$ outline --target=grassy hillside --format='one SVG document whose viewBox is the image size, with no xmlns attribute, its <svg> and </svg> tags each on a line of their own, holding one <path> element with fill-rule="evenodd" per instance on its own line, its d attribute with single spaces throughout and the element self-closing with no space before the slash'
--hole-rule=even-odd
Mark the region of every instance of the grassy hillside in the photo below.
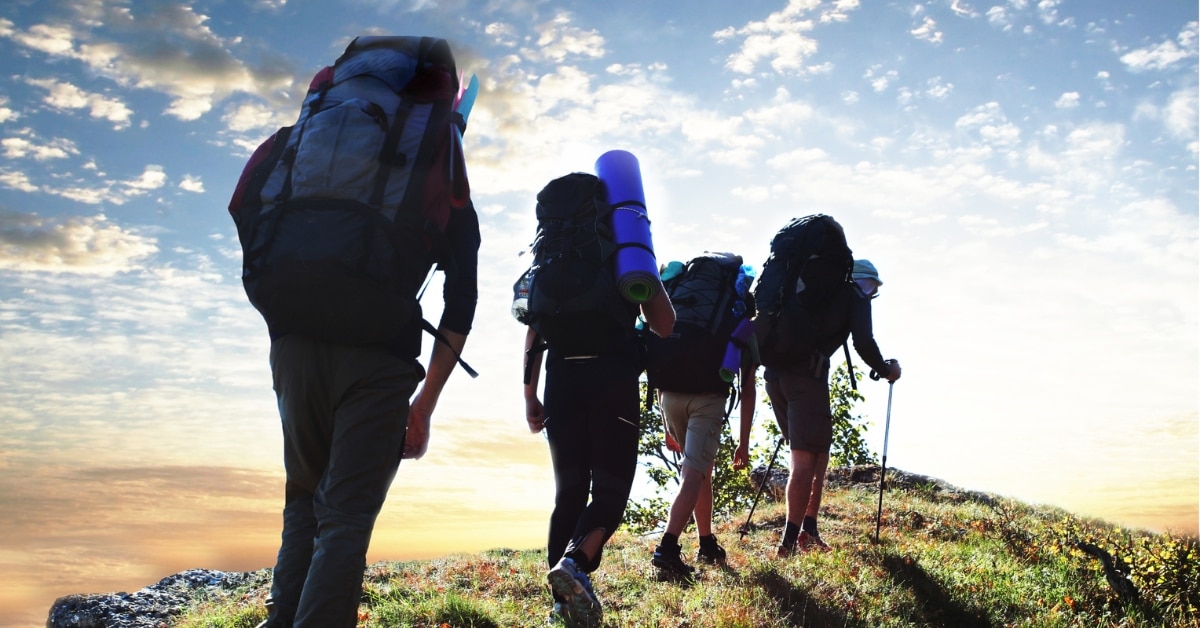
<svg viewBox="0 0 1200 628">
<path fill-rule="evenodd" d="M 785 513 L 782 504 L 760 503 L 745 537 L 738 537 L 747 515 L 719 523 L 717 533 L 729 554 L 725 566 L 702 565 L 694 582 L 662 579 L 649 561 L 658 536 L 639 538 L 619 531 L 606 550 L 603 565 L 593 578 L 610 627 L 685 627 L 1078 626 L 1200 626 L 1200 551 L 1194 538 L 1119 529 L 1102 521 L 1086 520 L 1057 509 L 1033 507 L 1014 501 L 949 490 L 935 482 L 901 483 L 886 490 L 879 542 L 875 542 L 878 485 L 849 482 L 828 487 L 820 529 L 834 551 L 776 559 L 775 550 Z M 497 549 L 477 555 L 457 555 L 430 561 L 382 562 L 369 567 L 359 626 L 479 627 L 546 626 L 550 601 L 545 579 L 545 551 Z M 252 627 L 263 618 L 263 584 L 226 598 L 198 600 L 176 627 Z M 687 556 L 695 553 L 695 532 L 690 528 L 683 540 Z"/>
</svg>

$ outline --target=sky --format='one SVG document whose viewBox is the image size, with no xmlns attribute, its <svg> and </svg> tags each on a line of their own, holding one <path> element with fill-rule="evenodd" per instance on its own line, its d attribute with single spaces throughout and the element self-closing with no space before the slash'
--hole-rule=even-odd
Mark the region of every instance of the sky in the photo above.
<svg viewBox="0 0 1200 628">
<path fill-rule="evenodd" d="M 545 443 L 526 429 L 520 388 L 523 330 L 508 311 L 534 228 L 534 196 L 546 182 L 571 171 L 590 171 L 602 152 L 622 148 L 638 156 L 659 261 L 685 260 L 706 250 L 734 251 L 761 268 L 772 235 L 793 217 L 826 212 L 842 222 L 855 255 L 873 260 L 885 283 L 874 305 L 876 340 L 904 369 L 887 416 L 888 386 L 864 382 L 868 444 L 880 454 L 886 426 L 888 466 L 1126 526 L 1196 534 L 1200 483 L 1200 260 L 1198 256 L 1197 4 L 1178 0 L 1138 3 L 1107 0 L 768 0 L 669 2 L 294 0 L 7 0 L 0 13 L 0 322 L 0 626 L 40 625 L 56 596 L 137 589 L 185 568 L 256 569 L 274 564 L 282 502 L 281 438 L 270 380 L 266 328 L 241 291 L 239 242 L 225 206 L 250 151 L 276 128 L 294 123 L 308 80 L 360 34 L 436 35 L 449 39 L 461 70 L 482 82 L 464 141 L 482 232 L 479 310 L 464 356 L 482 375 L 455 374 L 440 401 L 427 457 L 402 464 L 375 534 L 369 559 L 428 558 L 453 552 L 542 547 L 554 487 Z M 430 321 L 440 314 L 437 277 L 423 305 Z"/>
</svg>

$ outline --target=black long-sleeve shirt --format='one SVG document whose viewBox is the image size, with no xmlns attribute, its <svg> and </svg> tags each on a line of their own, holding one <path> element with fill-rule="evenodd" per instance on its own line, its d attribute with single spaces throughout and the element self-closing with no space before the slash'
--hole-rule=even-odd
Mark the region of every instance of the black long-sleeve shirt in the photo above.
<svg viewBox="0 0 1200 628">
<path fill-rule="evenodd" d="M 855 284 L 847 283 L 833 298 L 824 321 L 821 337 L 827 339 L 818 345 L 818 349 L 825 357 L 830 357 L 852 335 L 855 350 L 859 355 L 871 368 L 880 373 L 886 373 L 890 370 L 873 336 L 871 301 Z"/>
<path fill-rule="evenodd" d="M 465 208 L 452 210 L 445 231 L 448 249 L 445 258 L 439 267 L 445 274 L 443 289 L 444 308 L 441 317 L 439 327 L 466 336 L 471 330 L 476 310 L 478 295 L 478 251 L 481 241 L 478 217 L 472 203 Z M 406 358 L 415 358 L 420 355 L 422 319 L 418 314 L 408 323 L 396 342 L 388 347 L 395 353 Z"/>
</svg>

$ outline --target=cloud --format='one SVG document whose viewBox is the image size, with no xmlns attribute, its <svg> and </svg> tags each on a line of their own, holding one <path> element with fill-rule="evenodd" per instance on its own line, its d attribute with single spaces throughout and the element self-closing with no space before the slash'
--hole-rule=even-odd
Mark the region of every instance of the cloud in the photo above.
<svg viewBox="0 0 1200 628">
<path fill-rule="evenodd" d="M 40 138 L 35 137 L 31 129 L 23 129 L 18 132 L 24 137 L 8 137 L 0 140 L 0 144 L 7 159 L 14 159 L 31 158 L 37 161 L 45 161 L 53 159 L 63 159 L 73 155 L 78 155 L 79 151 L 73 141 L 65 138 L 56 138 L 42 143 Z"/>
<path fill-rule="evenodd" d="M 208 25 L 209 18 L 186 5 L 164 2 L 132 7 L 102 3 L 76 3 L 71 6 L 74 14 L 19 31 L 9 21 L 0 33 L 17 44 L 52 56 L 80 61 L 96 74 L 109 79 L 121 86 L 158 91 L 173 98 L 163 113 L 185 120 L 194 120 L 211 110 L 215 103 L 235 93 L 248 93 L 282 106 L 289 100 L 284 95 L 296 81 L 290 65 L 274 55 L 263 55 L 257 67 L 244 59 L 254 56 L 246 51 L 235 54 L 233 48 L 240 40 L 226 40 L 216 35 Z M 70 85 L 52 84 L 56 91 L 51 96 L 58 107 L 91 108 L 93 116 L 127 123 L 129 113 L 120 103 L 94 95 L 87 95 Z"/>
<path fill-rule="evenodd" d="M 560 63 L 571 57 L 578 56 L 589 58 L 602 58 L 606 54 L 604 38 L 595 30 L 584 30 L 572 24 L 570 13 L 561 12 L 548 22 L 536 26 L 537 38 L 537 49 L 526 51 L 527 57 Z"/>
<path fill-rule="evenodd" d="M 182 190 L 195 193 L 204 193 L 205 191 L 203 183 L 200 177 L 191 175 L 184 175 L 183 179 L 179 185 Z"/>
<path fill-rule="evenodd" d="M 1120 60 L 1128 66 L 1130 70 L 1136 72 L 1150 70 L 1164 70 L 1180 61 L 1197 56 L 1197 22 L 1189 22 L 1177 37 L 1176 41 L 1165 41 L 1153 46 L 1133 50 L 1121 56 Z"/>
<path fill-rule="evenodd" d="M 26 173 L 22 172 L 5 169 L 0 169 L 0 185 L 13 189 L 29 193 L 35 192 L 40 188 L 34 185 Z"/>
<path fill-rule="evenodd" d="M 1193 87 L 1173 93 L 1168 100 L 1163 112 L 1163 122 L 1168 132 L 1175 138 L 1188 140 L 1192 151 L 1195 152 L 1196 146 L 1198 108 L 1197 101 L 1197 88 Z"/>
<path fill-rule="evenodd" d="M 1055 107 L 1062 109 L 1072 109 L 1079 106 L 1080 94 L 1077 92 L 1064 92 L 1055 103 Z"/>
<path fill-rule="evenodd" d="M 7 106 L 10 102 L 7 96 L 0 94 L 0 124 L 18 119 L 21 114 L 12 109 Z"/>
<path fill-rule="evenodd" d="M 26 78 L 25 83 L 47 90 L 47 95 L 42 101 L 57 110 L 86 109 L 91 117 L 113 122 L 116 129 L 129 128 L 132 111 L 120 100 L 93 93 L 89 93 L 72 84 L 50 79 L 38 79 Z"/>
<path fill-rule="evenodd" d="M 916 39 L 939 45 L 943 40 L 943 33 L 937 29 L 936 21 L 927 16 L 923 20 L 922 24 L 910 31 L 910 32 Z"/>
<path fill-rule="evenodd" d="M 895 70 L 889 70 L 881 72 L 882 67 L 877 65 L 869 68 L 864 74 L 863 78 L 867 80 L 874 92 L 881 93 L 887 90 L 891 82 L 899 78 L 899 73 Z"/>
<path fill-rule="evenodd" d="M 775 73 L 802 75 L 812 70 L 804 64 L 808 58 L 816 54 L 818 47 L 817 40 L 805 34 L 814 30 L 814 22 L 810 14 L 822 4 L 814 0 L 790 0 L 784 10 L 770 14 L 765 20 L 752 22 L 740 27 L 727 27 L 714 33 L 713 38 L 720 42 L 741 38 L 740 49 L 728 57 L 725 66 L 733 72 L 741 74 L 753 74 L 764 60 Z M 830 7 L 824 7 L 817 15 L 817 21 L 821 23 L 846 21 L 849 12 L 859 7 L 858 1 L 836 2 Z"/>
<path fill-rule="evenodd" d="M 104 215 L 85 217 L 73 217 L 60 221 L 50 220 L 31 213 L 0 212 L 0 269 L 10 269 L 107 275 L 132 269 L 140 262 L 158 251 L 155 240 L 109 223 Z"/>
</svg>

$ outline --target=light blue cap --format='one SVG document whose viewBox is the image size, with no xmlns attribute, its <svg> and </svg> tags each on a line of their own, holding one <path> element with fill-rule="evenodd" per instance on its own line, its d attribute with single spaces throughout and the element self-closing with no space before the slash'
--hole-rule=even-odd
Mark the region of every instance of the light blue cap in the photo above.
<svg viewBox="0 0 1200 628">
<path fill-rule="evenodd" d="M 854 260 L 853 268 L 851 275 L 852 279 L 871 279 L 878 283 L 881 287 L 883 284 L 875 267 L 869 260 L 864 259 Z"/>
</svg>

